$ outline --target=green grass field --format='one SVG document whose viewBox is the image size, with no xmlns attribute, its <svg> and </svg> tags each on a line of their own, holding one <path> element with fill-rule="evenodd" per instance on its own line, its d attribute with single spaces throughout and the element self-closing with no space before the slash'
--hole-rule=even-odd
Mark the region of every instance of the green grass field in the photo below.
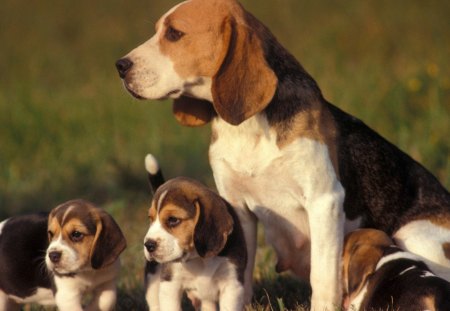
<svg viewBox="0 0 450 311">
<path fill-rule="evenodd" d="M 207 158 L 209 127 L 194 129 L 178 126 L 171 114 L 171 105 L 167 102 L 142 102 L 134 100 L 124 90 L 115 70 L 114 62 L 153 34 L 153 26 L 157 18 L 177 2 L 172 0 L 48 1 L 29 1 L 3 0 L 0 13 L 0 219 L 16 214 L 39 210 L 49 210 L 61 202 L 78 197 L 86 198 L 102 206 L 115 216 L 126 234 L 129 245 L 123 256 L 124 269 L 120 284 L 119 310 L 145 310 L 142 285 L 143 268 L 142 240 L 147 228 L 146 211 L 150 199 L 143 162 L 146 153 L 151 152 L 158 157 L 167 177 L 187 175 L 214 186 Z M 441 0 L 357 1 L 246 0 L 242 3 L 270 28 L 279 39 L 300 61 L 319 83 L 326 98 L 333 103 L 358 117 L 431 170 L 448 189 L 450 185 L 450 21 L 450 2 Z M 255 275 L 255 310 L 295 309 L 307 301 L 309 287 L 287 275 L 275 275 L 273 254 L 262 242 L 262 233 Z"/>
</svg>

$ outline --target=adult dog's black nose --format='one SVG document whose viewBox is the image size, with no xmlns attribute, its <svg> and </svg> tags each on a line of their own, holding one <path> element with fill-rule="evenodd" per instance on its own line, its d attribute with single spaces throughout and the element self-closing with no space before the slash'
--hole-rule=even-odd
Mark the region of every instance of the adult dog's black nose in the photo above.
<svg viewBox="0 0 450 311">
<path fill-rule="evenodd" d="M 119 73 L 119 75 L 122 79 L 125 78 L 126 74 L 132 66 L 133 64 L 133 62 L 127 58 L 122 58 L 117 61 L 115 65 Z"/>
<path fill-rule="evenodd" d="M 48 254 L 50 261 L 54 263 L 58 263 L 60 261 L 62 253 L 57 251 L 53 251 Z"/>
<path fill-rule="evenodd" d="M 153 253 L 156 249 L 157 247 L 157 242 L 154 240 L 147 240 L 144 244 L 145 247 L 149 253 Z"/>
</svg>

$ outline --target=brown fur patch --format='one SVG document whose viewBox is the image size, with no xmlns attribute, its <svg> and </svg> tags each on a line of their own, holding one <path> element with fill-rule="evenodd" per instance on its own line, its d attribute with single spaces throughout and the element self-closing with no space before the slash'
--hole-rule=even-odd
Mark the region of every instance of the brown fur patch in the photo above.
<svg viewBox="0 0 450 311">
<path fill-rule="evenodd" d="M 430 217 L 426 219 L 428 219 L 433 223 L 437 225 L 445 228 L 450 230 L 450 216 L 447 214 L 442 214 L 440 215 L 433 215 Z"/>
<path fill-rule="evenodd" d="M 75 250 L 78 255 L 80 267 L 90 266 L 90 254 L 93 244 L 94 244 L 95 228 L 82 222 L 80 219 L 75 218 L 65 219 L 63 227 L 55 216 L 49 219 L 48 230 L 53 233 L 53 238 L 49 240 L 51 242 L 56 239 L 61 235 L 66 244 L 68 244 L 71 248 Z M 75 241 L 71 238 L 71 234 L 76 231 L 77 231 L 83 234 L 83 238 L 79 241 Z"/>
<path fill-rule="evenodd" d="M 157 24 L 157 27 L 163 27 L 160 39 L 160 44 L 161 52 L 174 61 L 176 72 L 182 77 L 199 76 L 212 77 L 218 70 L 224 56 L 223 52 L 226 48 L 221 40 L 217 40 L 221 35 L 223 30 L 222 25 L 230 6 L 226 1 L 199 1 L 193 0 L 180 6 L 176 10 L 166 17 L 164 21 Z M 179 40 L 175 42 L 171 42 L 164 37 L 167 27 L 172 27 L 177 30 L 183 32 L 184 36 Z"/>
<path fill-rule="evenodd" d="M 435 297 L 433 296 L 426 296 L 428 297 L 424 297 L 422 301 L 422 306 L 425 310 L 430 311 L 436 311 L 436 307 L 435 309 L 436 304 Z"/>
<path fill-rule="evenodd" d="M 382 231 L 371 229 L 361 229 L 352 232 L 346 236 L 344 244 L 343 257 L 343 277 L 345 294 L 353 298 L 361 291 L 365 284 L 369 275 L 374 271 L 378 262 L 383 254 L 383 248 L 393 244 L 393 241 Z"/>
<path fill-rule="evenodd" d="M 97 269 L 110 264 L 115 261 L 120 254 L 126 247 L 126 241 L 120 229 L 111 216 L 91 203 L 83 200 L 72 200 L 59 205 L 50 212 L 48 223 L 48 230 L 53 233 L 53 237 L 49 237 L 51 241 L 57 238 L 62 234 L 62 238 L 70 247 L 76 251 L 79 256 L 80 267 L 88 266 Z M 77 231 L 83 234 L 83 238 L 77 241 L 71 237 L 72 233 Z"/>
<path fill-rule="evenodd" d="M 247 21 L 257 21 L 253 18 L 246 18 L 249 14 L 235 1 L 212 0 L 208 1 L 193 0 L 183 4 L 157 24 L 161 34 L 159 41 L 161 52 L 173 61 L 175 70 L 182 78 L 195 77 L 208 77 L 213 79 L 212 91 L 214 109 L 225 121 L 236 125 L 264 109 L 268 105 L 276 90 L 277 78 L 265 61 L 261 40 L 252 30 L 254 25 L 249 25 Z M 201 125 L 210 120 L 206 116 L 213 117 L 209 110 L 202 108 L 199 115 L 198 108 L 187 109 L 187 105 L 202 106 L 193 99 L 185 105 L 176 102 L 184 103 L 187 99 L 183 97 L 175 101 L 175 107 L 176 117 L 182 124 L 194 126 Z M 164 35 L 170 27 L 185 34 L 178 40 L 174 41 L 168 40 Z"/>
<path fill-rule="evenodd" d="M 275 130 L 277 131 L 278 140 L 277 144 L 281 148 L 290 144 L 300 137 L 308 138 L 327 145 L 330 158 L 336 173 L 337 177 L 339 177 L 339 170 L 337 149 L 337 145 L 336 141 L 338 134 L 335 122 L 331 114 L 322 103 L 318 101 L 313 101 L 309 109 L 298 112 L 292 121 L 292 126 L 286 128 L 282 125 L 275 126 Z"/>
<path fill-rule="evenodd" d="M 159 214 L 159 219 L 164 228 L 170 233 L 177 238 L 179 246 L 186 251 L 191 251 L 194 249 L 193 234 L 196 223 L 198 217 L 190 212 L 182 206 L 177 205 L 168 203 L 162 206 Z M 174 217 L 181 220 L 180 224 L 174 227 L 170 227 L 168 224 L 169 217 Z"/>
<path fill-rule="evenodd" d="M 450 243 L 448 242 L 443 244 L 443 249 L 445 257 L 448 257 L 446 258 L 450 259 Z"/>
</svg>

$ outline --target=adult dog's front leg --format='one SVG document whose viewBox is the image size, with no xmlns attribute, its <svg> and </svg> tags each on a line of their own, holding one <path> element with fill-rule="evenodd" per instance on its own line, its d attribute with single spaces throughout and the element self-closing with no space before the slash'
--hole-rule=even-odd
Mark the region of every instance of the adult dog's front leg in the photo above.
<svg viewBox="0 0 450 311">
<path fill-rule="evenodd" d="M 343 210 L 344 190 L 324 194 L 312 201 L 308 208 L 308 212 L 311 232 L 311 269 L 310 280 L 312 288 L 311 310 L 315 311 L 332 310 L 341 305 L 342 292 L 341 283 L 341 257 L 343 245 L 343 238 L 344 214 Z"/>
</svg>

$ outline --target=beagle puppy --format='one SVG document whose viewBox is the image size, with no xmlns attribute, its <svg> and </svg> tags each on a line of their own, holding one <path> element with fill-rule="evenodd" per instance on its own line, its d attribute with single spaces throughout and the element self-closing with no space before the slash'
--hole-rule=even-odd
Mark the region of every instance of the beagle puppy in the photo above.
<svg viewBox="0 0 450 311">
<path fill-rule="evenodd" d="M 360 227 L 373 227 L 392 235 L 398 245 L 429 260 L 450 280 L 450 194 L 429 171 L 357 119 L 328 102 L 315 81 L 264 25 L 234 0 L 190 0 L 178 4 L 162 16 L 156 24 L 156 34 L 117 62 L 116 66 L 126 88 L 135 97 L 141 99 L 174 99 L 173 110 L 175 117 L 182 125 L 197 126 L 212 122 L 209 158 L 218 191 L 236 210 L 241 220 L 247 244 L 248 262 L 246 273 L 246 302 L 250 301 L 252 290 L 251 281 L 256 249 L 256 221 L 263 223 L 266 239 L 274 248 L 278 258 L 277 271 L 292 270 L 295 274 L 310 280 L 313 289 L 311 303 L 314 310 L 334 309 L 342 303 L 341 257 L 345 233 Z"/>
<path fill-rule="evenodd" d="M 161 184 L 163 180 L 154 177 L 161 174 L 156 161 L 151 154 L 146 156 L 146 165 L 151 186 L 155 191 L 149 212 L 150 226 L 144 240 L 144 253 L 147 261 L 146 272 L 146 297 L 150 310 L 181 310 L 181 300 L 183 292 L 187 293 L 195 308 L 202 311 L 215 310 L 217 302 L 221 310 L 236 311 L 244 309 L 244 273 L 247 257 L 245 241 L 239 220 L 231 205 L 214 192 L 195 180 L 184 177 L 178 177 Z"/>
<path fill-rule="evenodd" d="M 0 228 L 0 310 L 20 310 L 20 304 L 29 303 L 37 303 L 43 305 L 56 305 L 59 310 L 81 311 L 86 310 L 98 310 L 105 311 L 114 309 L 116 298 L 116 280 L 120 269 L 119 256 L 126 246 L 126 241 L 119 227 L 109 214 L 89 202 L 81 200 L 71 200 L 56 207 L 49 214 L 43 213 L 12 217 L 2 222 Z M 93 294 L 90 304 L 83 310 L 82 301 L 83 295 L 89 292 Z"/>
<path fill-rule="evenodd" d="M 345 239 L 343 258 L 344 304 L 345 309 L 358 311 L 371 310 L 400 310 L 421 311 L 425 310 L 442 311 L 450 310 L 450 283 L 436 276 L 422 260 L 419 256 L 406 252 L 395 246 L 393 242 L 384 232 L 373 229 L 360 229 L 348 234 Z"/>
</svg>

